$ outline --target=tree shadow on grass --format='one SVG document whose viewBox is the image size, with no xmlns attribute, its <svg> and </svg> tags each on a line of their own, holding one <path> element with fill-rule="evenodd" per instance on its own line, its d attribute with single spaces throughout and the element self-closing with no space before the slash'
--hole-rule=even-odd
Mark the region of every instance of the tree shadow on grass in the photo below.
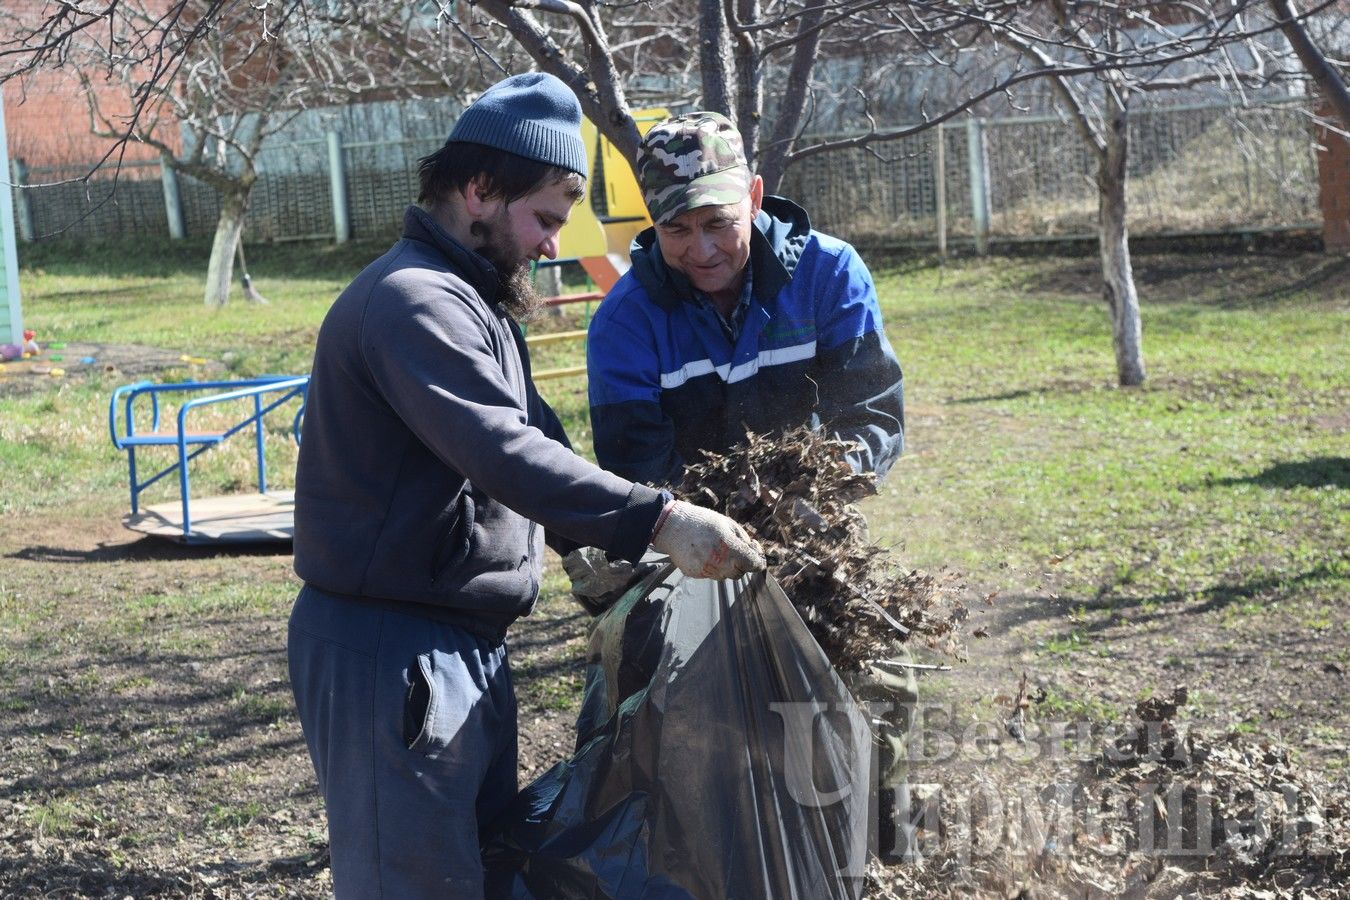
<svg viewBox="0 0 1350 900">
<path fill-rule="evenodd" d="M 1016 400 L 1049 393 L 1048 389 L 1031 390 L 1026 388 L 1002 393 L 956 398 L 949 401 L 952 405 L 965 405 L 1001 401 Z"/>
<path fill-rule="evenodd" d="M 1331 562 L 1324 562 L 1294 576 L 1276 575 L 1242 581 L 1228 580 L 1199 591 L 1171 591 L 1148 595 L 1136 596 L 1117 593 L 1122 582 L 1103 585 L 1094 596 L 1085 598 L 1062 597 L 1062 604 L 1049 603 L 1042 597 L 1027 597 L 1020 608 L 1018 622 L 1063 620 L 1066 609 L 1081 608 L 1088 612 L 1129 612 L 1129 622 L 1134 626 L 1142 627 L 1156 622 L 1161 623 L 1180 614 L 1195 616 L 1250 602 L 1273 603 L 1292 595 L 1302 586 L 1343 577 L 1341 568 Z M 1082 625 L 1074 630 L 1085 633 L 1103 632 L 1118 625 L 1113 616 Z"/>
<path fill-rule="evenodd" d="M 1105 380 L 1097 380 L 1062 378 L 1053 378 L 1038 386 L 1010 390 L 999 393 L 950 398 L 947 402 L 953 405 L 967 405 L 1061 395 L 1099 394 L 1121 390 L 1119 387 Z"/>
<path fill-rule="evenodd" d="M 148 536 L 129 543 L 101 543 L 93 548 L 68 548 L 46 545 L 37 545 L 26 547 L 9 554 L 6 558 L 33 562 L 78 564 L 85 563 L 175 561 L 199 560 L 214 557 L 292 556 L 292 544 L 287 542 L 226 543 L 214 544 L 185 544 L 162 538 Z"/>
<path fill-rule="evenodd" d="M 1212 481 L 1212 485 L 1227 486 L 1251 484 L 1266 488 L 1281 489 L 1300 487 L 1345 489 L 1350 487 L 1350 457 L 1317 457 L 1312 459 L 1292 462 L 1283 462 L 1272 465 L 1257 475 L 1240 478 L 1225 478 Z"/>
<path fill-rule="evenodd" d="M 1234 246 L 1207 247 L 1193 240 L 1173 248 L 1161 247 L 1150 250 L 1137 246 L 1133 260 L 1136 284 L 1154 307 L 1180 304 L 1218 309 L 1258 309 L 1305 296 L 1316 302 L 1334 302 L 1343 295 L 1350 276 L 1350 260 L 1294 249 L 1255 254 Z M 1095 258 L 1058 255 L 1037 269 L 1019 288 L 1027 293 L 1077 298 L 1087 303 L 1100 302 L 1100 270 Z"/>
<path fill-rule="evenodd" d="M 25 662 L 10 665 L 14 681 L 6 687 L 7 712 L 0 722 L 0 739 L 16 754 L 45 745 L 60 763 L 51 772 L 33 768 L 24 775 L 0 786 L 0 800 L 17 798 L 35 790 L 79 791 L 141 780 L 146 771 L 187 774 L 236 764 L 257 765 L 280 756 L 295 755 L 304 748 L 286 672 L 285 646 L 268 638 L 270 622 L 248 618 L 186 622 L 184 629 L 220 634 L 229 629 L 255 637 L 242 646 L 173 652 L 129 646 L 102 649 L 90 644 L 91 658 L 79 669 L 71 669 L 66 659 L 27 653 Z M 183 744 L 193 734 L 209 735 L 210 739 L 185 754 Z M 97 690 L 80 680 L 81 670 L 100 673 Z M 84 743 L 71 735 L 92 735 L 94 739 Z"/>
<path fill-rule="evenodd" d="M 1278 301 L 1302 292 L 1326 288 L 1329 294 L 1333 288 L 1337 290 L 1350 278 L 1350 258 L 1343 257 L 1339 258 L 1329 257 L 1314 264 L 1303 271 L 1300 276 L 1286 283 L 1273 285 L 1265 290 L 1253 293 L 1244 298 L 1236 299 L 1223 305 L 1228 308 L 1256 306 L 1265 301 Z"/>
</svg>

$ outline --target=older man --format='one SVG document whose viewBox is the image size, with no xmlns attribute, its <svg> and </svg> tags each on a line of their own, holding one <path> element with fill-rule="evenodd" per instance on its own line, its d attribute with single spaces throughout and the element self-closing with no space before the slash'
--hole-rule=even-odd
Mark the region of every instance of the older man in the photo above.
<svg viewBox="0 0 1350 900">
<path fill-rule="evenodd" d="M 589 393 L 596 459 L 603 467 L 639 482 L 672 484 L 701 451 L 724 451 L 742 440 L 747 430 L 771 433 L 810 423 L 857 445 L 849 457 L 856 468 L 883 476 L 903 449 L 903 384 L 900 366 L 886 338 L 870 273 L 851 245 L 813 230 L 804 210 L 786 199 L 765 195 L 762 179 L 748 168 L 736 126 L 718 113 L 700 112 L 675 117 L 652 128 L 640 143 L 637 175 L 654 227 L 639 234 L 631 249 L 632 268 L 607 295 L 590 326 L 588 344 Z"/>
<path fill-rule="evenodd" d="M 886 337 L 871 274 L 848 243 L 813 230 L 805 210 L 785 198 L 764 195 L 763 180 L 748 167 L 738 129 L 720 113 L 694 112 L 657 124 L 643 138 L 637 156 L 637 178 L 654 226 L 638 235 L 631 249 L 632 268 L 606 296 L 590 326 L 588 338 L 589 392 L 595 456 L 600 465 L 629 479 L 658 485 L 679 482 L 684 468 L 704 451 L 724 452 L 744 439 L 746 431 L 775 432 L 809 424 L 854 444 L 848 458 L 855 469 L 883 477 L 903 450 L 903 380 L 900 365 Z M 876 704 L 879 717 L 880 852 L 884 859 L 900 854 L 892 813 L 896 788 L 903 783 L 904 736 L 916 686 L 904 665 L 854 674 L 850 679 L 857 698 Z M 601 564 L 593 553 L 568 559 L 577 599 L 593 610 L 609 603 L 625 584 L 623 563 Z"/>
</svg>

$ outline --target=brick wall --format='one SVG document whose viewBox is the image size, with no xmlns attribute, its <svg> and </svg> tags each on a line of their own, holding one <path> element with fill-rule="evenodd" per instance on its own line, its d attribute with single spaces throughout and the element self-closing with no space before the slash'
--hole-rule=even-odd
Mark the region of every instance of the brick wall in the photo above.
<svg viewBox="0 0 1350 900">
<path fill-rule="evenodd" d="M 1327 251 L 1335 253 L 1350 253 L 1350 140 L 1326 129 L 1318 129 L 1318 162 L 1321 206 L 1323 221 L 1323 240 Z M 1327 105 L 1318 112 L 1329 119 L 1333 112 Z"/>
<path fill-rule="evenodd" d="M 99 159 L 114 146 L 111 140 L 94 136 L 91 132 L 87 93 L 72 70 L 67 68 L 39 70 L 3 84 L 6 127 L 11 158 L 23 160 L 29 167 L 42 167 L 89 164 Z M 0 0 L 4 14 L 3 23 L 6 28 L 35 27 L 52 13 L 51 4 L 44 0 Z M 92 89 L 102 109 L 112 117 L 125 112 L 130 108 L 127 89 L 113 80 L 94 77 Z M 123 158 L 132 161 L 158 159 L 158 153 L 144 145 L 127 143 Z M 170 124 L 163 132 L 177 139 L 177 128 Z M 152 9 L 159 0 L 148 0 L 143 5 Z"/>
<path fill-rule="evenodd" d="M 5 114 L 11 158 L 23 160 L 30 168 L 90 163 L 102 157 L 112 146 L 112 141 L 91 134 L 87 102 L 82 88 L 76 79 L 58 71 L 38 73 L 21 84 L 9 82 L 4 85 Z M 127 104 L 118 87 L 99 88 L 100 101 L 105 107 L 121 111 Z M 127 160 L 158 159 L 158 153 L 143 145 L 128 143 L 125 156 Z"/>
</svg>

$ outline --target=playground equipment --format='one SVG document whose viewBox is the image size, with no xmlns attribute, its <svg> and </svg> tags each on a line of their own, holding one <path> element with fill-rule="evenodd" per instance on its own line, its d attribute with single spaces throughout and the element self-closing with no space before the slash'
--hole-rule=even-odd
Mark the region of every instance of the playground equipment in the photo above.
<svg viewBox="0 0 1350 900">
<path fill-rule="evenodd" d="M 613 144 L 601 135 L 590 119 L 582 119 L 582 139 L 590 149 L 592 177 L 587 180 L 587 194 L 560 233 L 561 255 L 577 260 L 602 294 L 611 288 L 629 268 L 629 248 L 634 237 L 651 223 L 630 163 Z M 644 134 L 656 123 L 668 117 L 668 111 L 662 107 L 633 112 L 639 132 Z M 598 186 L 603 191 L 599 198 L 594 195 Z"/>
<path fill-rule="evenodd" d="M 651 223 L 630 164 L 613 144 L 601 135 L 590 119 L 582 119 L 582 138 L 590 152 L 592 177 L 587 180 L 587 195 L 577 207 L 560 233 L 561 261 L 577 261 L 596 286 L 597 290 L 546 298 L 545 303 L 549 307 L 598 302 L 629 268 L 629 248 L 635 236 Z M 586 327 L 527 337 L 527 344 L 533 346 L 586 339 Z M 644 133 L 669 114 L 663 107 L 633 112 L 640 133 Z M 535 371 L 532 378 L 539 381 L 585 374 L 586 366 L 578 365 Z"/>
<path fill-rule="evenodd" d="M 298 444 L 309 376 L 277 376 L 235 381 L 196 381 L 160 384 L 144 381 L 115 388 L 109 403 L 109 427 L 113 445 L 127 454 L 131 512 L 123 521 L 129 530 L 173 538 L 188 544 L 290 540 L 293 534 L 293 491 L 269 491 L 267 484 L 264 417 L 285 405 L 299 401 L 288 431 Z M 258 493 L 195 498 L 191 495 L 189 461 L 251 427 L 254 433 Z M 178 474 L 179 501 L 141 508 L 140 497 L 145 489 L 174 473 Z M 139 472 L 139 453 L 155 446 L 175 449 L 171 461 L 142 481 Z M 189 428 L 210 407 L 216 424 L 228 413 L 228 424 L 201 432 Z M 161 399 L 178 400 L 174 427 L 161 428 Z M 242 404 L 247 410 L 241 417 L 237 411 Z M 148 429 L 137 428 L 148 421 Z"/>
<path fill-rule="evenodd" d="M 290 401 L 300 402 L 289 431 L 298 445 L 309 376 L 269 376 L 243 381 L 195 381 L 161 384 L 144 381 L 116 388 L 109 402 L 109 424 L 113 445 L 127 454 L 131 512 L 123 521 L 129 529 L 193 544 L 291 540 L 293 533 L 293 491 L 270 491 L 267 486 L 264 417 Z M 634 237 L 651 223 L 629 163 L 589 120 L 582 120 L 582 137 L 591 154 L 592 177 L 587 181 L 587 196 L 578 206 L 559 236 L 562 255 L 580 264 L 598 289 L 546 298 L 549 307 L 598 302 L 628 268 L 628 249 Z M 189 465 L 194 458 L 251 427 L 254 435 L 258 493 L 192 498 Z M 215 430 L 190 430 L 188 418 L 197 419 L 195 411 L 241 403 L 249 407 L 248 413 Z M 142 508 L 140 501 L 143 490 L 177 473 L 179 500 Z M 148 478 L 140 480 L 138 454 L 154 447 L 172 448 L 173 458 Z M 526 341 L 533 346 L 585 339 L 586 328 L 531 336 Z M 640 133 L 667 116 L 666 109 L 649 109 L 634 113 Z M 536 381 L 586 373 L 584 364 L 534 372 Z M 161 429 L 161 399 L 178 399 L 175 427 Z M 138 430 L 138 419 L 149 418 L 148 429 Z"/>
</svg>

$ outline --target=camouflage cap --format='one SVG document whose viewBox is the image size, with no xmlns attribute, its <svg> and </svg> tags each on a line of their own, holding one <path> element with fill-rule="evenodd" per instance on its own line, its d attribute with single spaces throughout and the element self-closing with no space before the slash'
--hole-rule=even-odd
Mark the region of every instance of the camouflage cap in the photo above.
<svg viewBox="0 0 1350 900">
<path fill-rule="evenodd" d="M 752 178 L 743 150 L 742 139 L 735 125 L 724 116 L 714 112 L 695 112 L 674 117 L 656 125 L 642 138 L 637 155 L 637 174 L 644 201 L 654 223 L 662 224 L 691 209 L 739 202 L 749 193 Z"/>
</svg>

